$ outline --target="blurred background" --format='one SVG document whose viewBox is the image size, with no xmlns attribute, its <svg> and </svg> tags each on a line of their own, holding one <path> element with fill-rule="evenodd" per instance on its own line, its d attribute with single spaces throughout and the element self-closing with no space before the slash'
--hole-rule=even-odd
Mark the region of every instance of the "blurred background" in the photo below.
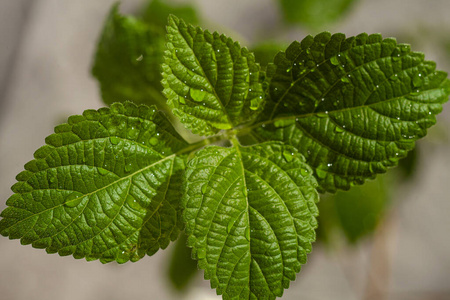
<svg viewBox="0 0 450 300">
<path fill-rule="evenodd" d="M 297 279 L 285 293 L 283 299 L 318 300 L 322 299 L 351 300 L 439 300 L 450 299 L 450 108 L 447 103 L 436 125 L 400 167 L 350 192 L 322 196 L 320 226 L 313 252 Z M 98 82 L 91 74 L 98 42 L 106 19 L 115 0 L 88 1 L 28 0 L 0 0 L 0 210 L 4 209 L 16 176 L 52 131 L 54 126 L 65 121 L 69 115 L 80 114 L 84 109 L 104 107 Z M 411 43 L 413 50 L 426 52 L 426 59 L 435 60 L 439 69 L 450 72 L 450 2 L 446 0 L 234 0 L 156 1 L 152 10 L 148 0 L 123 0 L 119 9 L 122 14 L 137 16 L 139 22 L 147 22 L 161 29 L 152 13 L 161 16 L 174 4 L 177 13 L 184 14 L 202 27 L 226 33 L 254 51 L 262 65 L 279 49 L 291 42 L 322 31 L 342 32 L 349 36 L 361 33 L 382 33 L 384 37 L 396 37 L 399 42 Z M 97 261 L 91 262 L 47 254 L 43 251 L 20 245 L 19 241 L 0 237 L 0 300 L 42 299 L 163 299 L 220 299 L 189 260 L 182 240 L 151 257 L 146 257 L 137 263 L 103 265 Z M 104 102 L 109 103 L 120 96 L 121 90 L 108 94 L 115 82 L 107 82 L 104 76 L 109 72 L 99 67 L 95 73 L 102 83 Z M 158 78 L 147 77 L 141 83 L 158 84 Z M 108 66 L 117 60 L 112 56 Z M 180 10 L 179 5 L 192 7 Z"/>
</svg>

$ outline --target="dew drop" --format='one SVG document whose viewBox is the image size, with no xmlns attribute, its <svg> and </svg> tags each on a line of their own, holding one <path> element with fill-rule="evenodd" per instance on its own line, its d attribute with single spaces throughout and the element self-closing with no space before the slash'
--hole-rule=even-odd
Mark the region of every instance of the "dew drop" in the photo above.
<svg viewBox="0 0 450 300">
<path fill-rule="evenodd" d="M 250 228 L 248 227 L 246 227 L 245 232 L 245 238 L 248 240 L 246 241 L 250 241 Z"/>
<path fill-rule="evenodd" d="M 80 194 L 76 192 L 72 192 L 72 193 L 68 195 L 65 199 L 65 201 L 64 205 L 70 208 L 73 208 L 77 206 L 81 203 L 83 198 Z"/>
<path fill-rule="evenodd" d="M 346 83 L 350 83 L 350 81 L 348 77 L 343 77 L 342 76 L 341 81 Z"/>
<path fill-rule="evenodd" d="M 201 90 L 191 88 L 190 91 L 190 95 L 193 100 L 197 102 L 201 102 L 204 101 L 204 100 L 207 95 L 207 91 L 206 93 L 203 89 L 199 89 Z"/>
<path fill-rule="evenodd" d="M 151 139 L 150 137 L 149 143 L 153 146 L 157 145 L 158 143 L 158 139 L 156 137 L 152 137 Z"/>
<path fill-rule="evenodd" d="M 134 210 L 142 210 L 143 208 L 140 204 L 133 196 L 129 195 L 127 195 L 126 200 L 127 205 Z"/>
<path fill-rule="evenodd" d="M 133 126 L 128 130 L 128 136 L 130 139 L 134 139 L 136 138 L 138 134 L 138 130 Z"/>
<path fill-rule="evenodd" d="M 98 171 L 100 175 L 105 175 L 109 173 L 110 172 L 106 169 L 104 168 L 100 168 L 99 166 Z"/>
<path fill-rule="evenodd" d="M 336 128 L 335 126 L 335 131 L 336 133 L 340 133 L 344 132 L 344 129 L 341 127 L 337 126 Z"/>
<path fill-rule="evenodd" d="M 120 264 L 127 262 L 129 260 L 129 256 L 127 252 L 125 251 L 119 251 L 116 256 L 116 261 Z"/>
<path fill-rule="evenodd" d="M 136 58 L 136 61 L 140 61 L 139 62 L 143 60 L 143 55 L 141 54 L 140 56 Z"/>
<path fill-rule="evenodd" d="M 116 137 L 110 137 L 109 139 L 111 144 L 116 145 L 119 143 L 119 139 Z"/>
<path fill-rule="evenodd" d="M 398 74 L 394 74 L 392 75 L 388 78 L 392 81 L 394 81 L 398 79 Z"/>
<path fill-rule="evenodd" d="M 293 159 L 294 153 L 291 152 L 287 150 L 284 150 L 283 153 L 283 155 L 285 159 L 287 162 L 291 162 Z"/>
<path fill-rule="evenodd" d="M 130 163 L 127 163 L 124 168 L 125 172 L 129 173 L 133 169 L 131 161 Z"/>
<path fill-rule="evenodd" d="M 301 175 L 303 176 L 307 176 L 309 173 L 310 172 L 306 169 L 301 169 Z"/>
<path fill-rule="evenodd" d="M 206 184 L 204 184 L 201 189 L 203 195 L 204 194 L 207 192 L 208 185 Z"/>
<path fill-rule="evenodd" d="M 423 74 L 419 73 L 415 75 L 414 76 L 412 82 L 414 87 L 419 87 L 423 85 L 422 75 Z"/>
<path fill-rule="evenodd" d="M 332 163 L 328 163 L 327 166 L 328 168 L 332 167 L 333 164 Z"/>
<path fill-rule="evenodd" d="M 331 64 L 335 65 L 339 65 L 339 62 L 337 56 L 332 56 L 330 60 Z"/>
<path fill-rule="evenodd" d="M 250 108 L 252 110 L 257 110 L 259 107 L 259 102 L 257 100 L 253 99 L 252 101 L 251 99 Z"/>
</svg>

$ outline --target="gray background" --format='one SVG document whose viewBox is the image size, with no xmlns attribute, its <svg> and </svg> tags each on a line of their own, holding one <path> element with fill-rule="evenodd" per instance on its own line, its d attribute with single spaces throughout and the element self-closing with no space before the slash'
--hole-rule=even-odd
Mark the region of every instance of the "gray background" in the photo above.
<svg viewBox="0 0 450 300">
<path fill-rule="evenodd" d="M 41 146 L 56 124 L 64 121 L 69 115 L 81 113 L 85 109 L 102 107 L 97 85 L 89 73 L 97 38 L 107 12 L 114 0 L 84 0 L 72 1 L 50 0 L 0 0 L 0 209 L 4 209 L 6 199 L 11 195 L 10 186 L 15 183 L 14 177 L 32 157 L 34 150 Z M 351 299 L 388 299 L 439 300 L 450 299 L 450 198 L 449 194 L 450 174 L 450 109 L 448 104 L 438 119 L 439 126 L 432 129 L 425 141 L 419 144 L 422 156 L 414 181 L 397 192 L 396 201 L 384 224 L 372 239 L 367 239 L 357 247 L 348 247 L 344 242 L 334 251 L 329 251 L 317 243 L 298 279 L 285 294 L 284 299 Z M 194 287 L 182 296 L 172 292 L 166 280 L 167 251 L 145 258 L 137 263 L 103 265 L 99 263 L 52 255 L 4 238 L 0 238 L 0 300 L 25 299 L 220 299 L 201 276 L 195 279 Z M 361 0 L 344 20 L 329 29 L 352 35 L 362 32 L 379 32 L 386 36 L 398 36 L 399 40 L 413 43 L 413 49 L 424 51 L 429 59 L 436 60 L 440 69 L 450 70 L 450 57 L 439 46 L 443 38 L 450 38 L 450 2 L 446 0 Z M 306 30 L 284 28 L 282 36 L 276 34 L 280 17 L 274 0 L 196 0 L 208 28 L 229 32 L 227 28 L 236 31 L 245 45 L 249 45 L 264 36 L 281 40 L 303 39 Z M 128 13 L 138 8 L 144 1 L 130 0 L 122 2 L 121 11 Z"/>
</svg>

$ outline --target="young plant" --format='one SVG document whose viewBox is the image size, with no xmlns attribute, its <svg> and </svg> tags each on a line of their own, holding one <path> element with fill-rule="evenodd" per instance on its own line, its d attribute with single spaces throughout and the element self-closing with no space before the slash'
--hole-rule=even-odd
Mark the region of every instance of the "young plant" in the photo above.
<svg viewBox="0 0 450 300">
<path fill-rule="evenodd" d="M 185 228 L 188 245 L 213 288 L 226 299 L 274 299 L 281 296 L 304 264 L 315 238 L 318 192 L 345 190 L 393 167 L 413 148 L 416 140 L 424 136 L 450 95 L 450 83 L 445 72 L 435 71 L 435 63 L 424 60 L 423 54 L 411 51 L 409 46 L 377 34 L 352 37 L 325 32 L 293 43 L 284 51 L 278 53 L 265 72 L 261 71 L 252 53 L 227 37 L 191 26 L 174 16 L 169 16 L 166 48 L 162 65 L 162 84 L 168 105 L 187 129 L 206 138 L 196 143 L 188 143 L 180 136 L 162 112 L 153 107 L 127 102 L 69 117 L 68 122 L 58 126 L 18 176 L 0 223 L 0 234 L 51 253 L 107 262 L 136 261 L 167 247 Z"/>
</svg>

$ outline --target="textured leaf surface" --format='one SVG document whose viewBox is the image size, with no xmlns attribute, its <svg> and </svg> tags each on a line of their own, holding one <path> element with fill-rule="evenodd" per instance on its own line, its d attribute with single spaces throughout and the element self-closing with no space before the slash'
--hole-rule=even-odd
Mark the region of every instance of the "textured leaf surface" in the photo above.
<svg viewBox="0 0 450 300">
<path fill-rule="evenodd" d="M 129 101 L 139 104 L 154 104 L 161 106 L 166 102 L 162 94 L 161 75 L 160 65 L 163 60 L 163 56 L 165 40 L 163 27 L 159 28 L 130 16 L 123 16 L 119 14 L 117 4 L 112 9 L 105 23 L 99 42 L 92 72 L 99 82 L 101 87 L 102 97 L 106 104 Z"/>
<path fill-rule="evenodd" d="M 266 143 L 249 147 L 235 145 L 231 148 L 209 147 L 198 152 L 188 164 L 186 171 L 186 192 L 183 202 L 185 207 L 184 216 L 189 246 L 193 247 L 193 254 L 199 261 L 199 267 L 205 270 L 205 278 L 210 279 L 212 287 L 217 288 L 217 294 L 223 294 L 224 299 L 273 299 L 281 295 L 306 261 L 306 254 L 310 252 L 315 236 L 318 194 L 315 189 L 316 183 L 311 170 L 305 163 L 303 157 L 292 148 L 278 143 Z"/>
<path fill-rule="evenodd" d="M 173 109 L 174 114 L 180 117 L 183 124 L 194 133 L 202 135 L 212 135 L 223 129 L 230 129 L 242 123 L 253 120 L 262 108 L 263 93 L 261 84 L 259 82 L 259 66 L 255 62 L 254 55 L 229 38 L 216 32 L 212 34 L 198 27 L 194 27 L 171 15 L 167 29 L 167 49 L 165 53 L 163 68 L 163 80 L 164 92 L 168 99 L 168 103 Z"/>
<path fill-rule="evenodd" d="M 46 144 L 35 152 L 35 159 L 25 165 L 25 170 L 17 176 L 18 182 L 12 188 L 14 193 L 7 202 L 8 207 L 1 214 L 0 233 L 13 239 L 21 239 L 21 244 L 31 244 L 37 248 L 44 248 L 50 253 L 57 253 L 90 260 L 99 259 L 103 262 L 115 260 L 121 263 L 131 260 L 135 261 L 147 254 L 151 255 L 177 237 L 182 224 L 179 205 L 181 173 L 184 167 L 184 158 L 175 155 L 187 146 L 163 115 L 152 108 L 132 104 L 128 102 L 124 105 L 116 103 L 109 108 L 85 111 L 83 116 L 71 116 L 67 123 L 56 127 L 55 133 L 46 138 Z"/>
<path fill-rule="evenodd" d="M 278 54 L 273 65 L 268 66 L 267 76 L 271 78 L 268 93 L 268 101 L 260 124 L 252 134 L 259 140 L 280 140 L 297 148 L 306 158 L 308 163 L 313 166 L 321 187 L 325 190 L 348 189 L 352 184 L 360 183 L 376 174 L 385 172 L 388 167 L 397 165 L 398 159 L 406 156 L 406 152 L 414 148 L 414 141 L 426 135 L 427 129 L 435 123 L 435 117 L 442 109 L 442 103 L 446 102 L 450 93 L 450 85 L 446 72 L 436 71 L 434 62 L 425 61 L 422 53 L 411 52 L 409 45 L 399 44 L 393 39 L 384 39 L 379 35 L 362 34 L 356 37 L 345 38 L 343 34 L 332 35 L 326 32 L 313 37 L 309 36 L 300 43 L 296 42 L 292 43 L 285 52 Z"/>
</svg>

